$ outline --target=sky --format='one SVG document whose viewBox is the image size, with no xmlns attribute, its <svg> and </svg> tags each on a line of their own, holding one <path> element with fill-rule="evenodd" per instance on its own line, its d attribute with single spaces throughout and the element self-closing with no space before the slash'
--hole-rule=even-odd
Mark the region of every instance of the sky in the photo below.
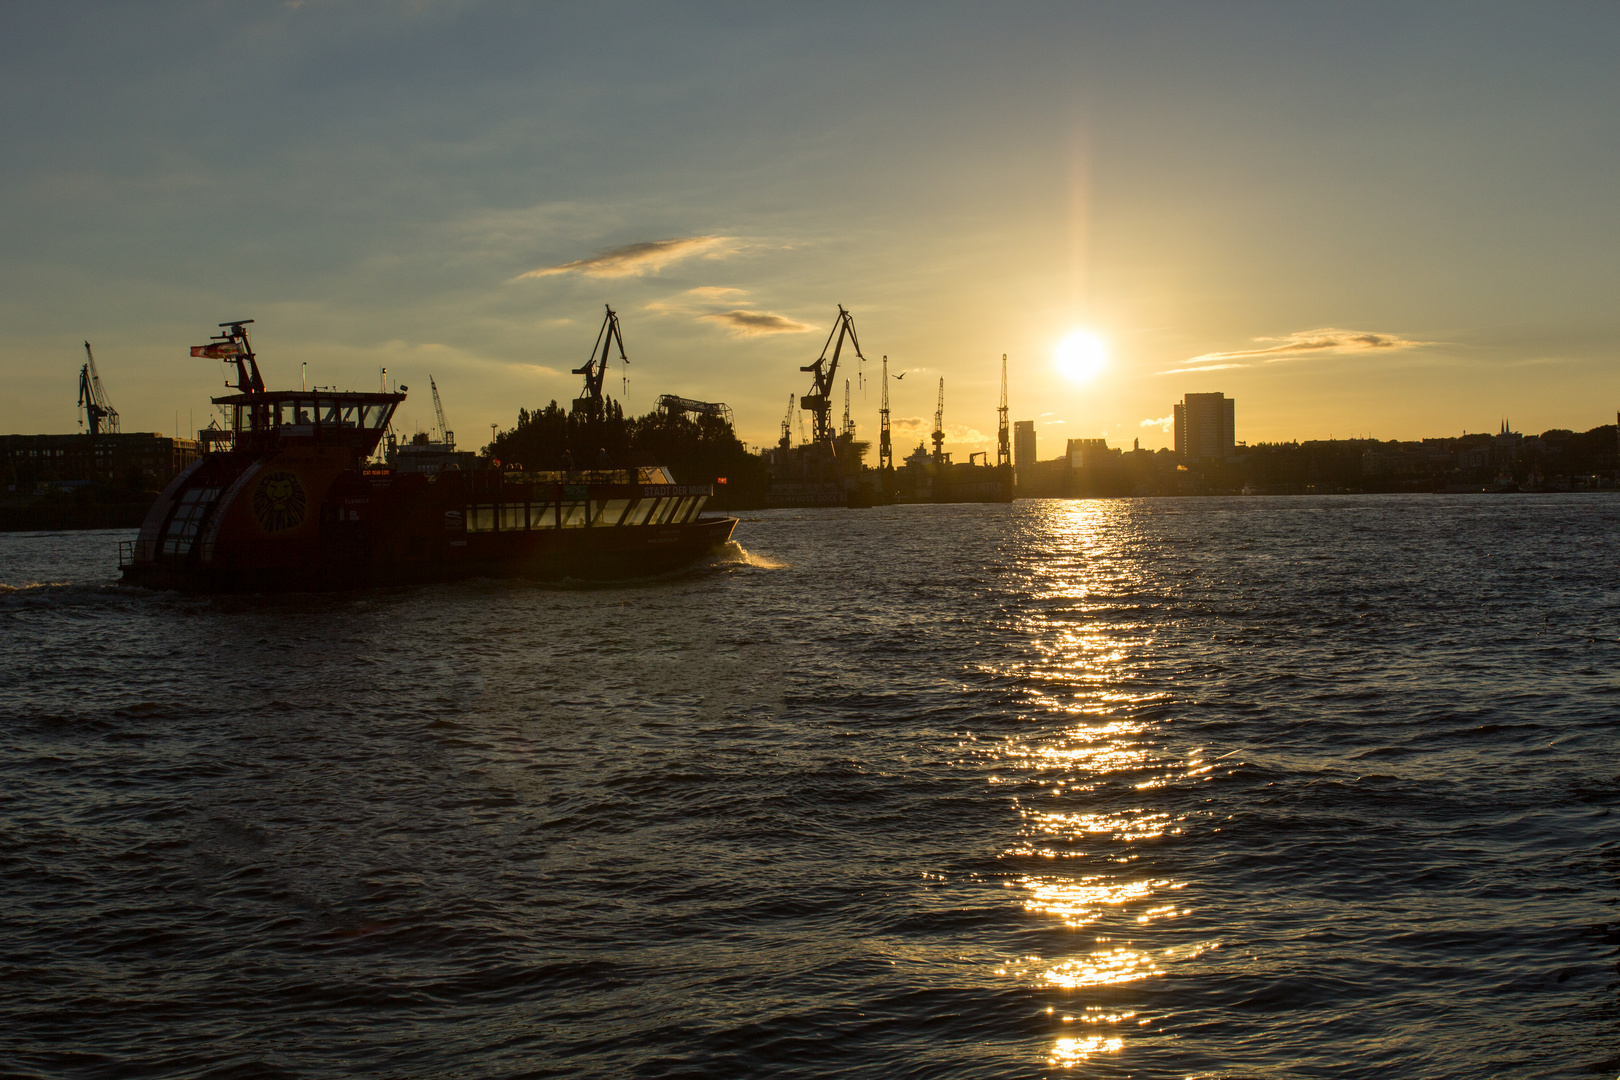
<svg viewBox="0 0 1620 1080">
<path fill-rule="evenodd" d="M 902 454 L 929 430 L 942 377 L 948 450 L 993 448 L 1001 358 L 1007 356 L 1012 419 L 1035 419 L 1043 459 L 1075 437 L 1166 447 L 1173 404 L 1190 391 L 1236 398 L 1236 438 L 1250 443 L 1349 437 L 1402 438 L 1608 424 L 1620 406 L 1620 64 L 1620 6 L 1576 3 L 706 4 L 304 3 L 4 4 L 0 18 L 0 433 L 75 431 L 77 376 L 87 338 L 125 431 L 185 432 L 206 423 L 226 368 L 188 354 L 224 320 L 249 318 L 268 383 L 371 389 L 381 374 L 412 388 L 396 423 L 407 432 L 432 428 L 431 374 L 462 446 L 481 446 L 519 410 L 574 398 L 607 304 L 619 312 L 630 365 L 613 364 L 606 387 L 639 414 L 665 392 L 731 404 L 745 442 L 771 445 L 842 305 L 852 312 L 867 364 L 845 364 L 859 437 L 876 440 L 880 358 L 888 356 L 897 446 Z M 1096 342 L 1103 363 L 1060 364 L 1064 340 Z"/>
</svg>

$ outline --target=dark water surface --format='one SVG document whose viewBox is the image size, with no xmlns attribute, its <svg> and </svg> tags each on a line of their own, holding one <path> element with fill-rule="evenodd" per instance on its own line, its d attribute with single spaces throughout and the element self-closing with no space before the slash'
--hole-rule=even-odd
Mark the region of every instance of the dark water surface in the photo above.
<svg viewBox="0 0 1620 1080">
<path fill-rule="evenodd" d="M 729 556 L 665 581 L 607 588 L 487 582 L 336 597 L 193 599 L 110 585 L 120 533 L 0 535 L 0 1074 L 49 1077 L 656 1076 L 1611 1077 L 1620 1070 L 1620 912 L 1620 498 L 1595 495 L 1082 501 L 751 514 Z"/>
</svg>

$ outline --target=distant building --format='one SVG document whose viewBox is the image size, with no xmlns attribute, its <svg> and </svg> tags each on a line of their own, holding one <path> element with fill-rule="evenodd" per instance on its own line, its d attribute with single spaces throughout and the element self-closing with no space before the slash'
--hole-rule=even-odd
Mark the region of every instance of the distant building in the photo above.
<svg viewBox="0 0 1620 1080">
<path fill-rule="evenodd" d="M 155 433 L 75 434 L 0 436 L 0 471 L 7 487 L 31 489 L 34 484 L 59 484 L 139 481 L 145 487 L 161 489 L 175 474 L 203 454 L 203 446 L 198 440 L 168 438 Z"/>
<path fill-rule="evenodd" d="M 1186 393 L 1182 403 L 1174 405 L 1175 454 L 1185 460 L 1223 460 L 1233 455 L 1235 444 L 1235 399 L 1226 399 L 1223 393 Z"/>
<path fill-rule="evenodd" d="M 1014 483 L 1022 483 L 1033 476 L 1034 467 L 1037 460 L 1037 442 L 1034 421 L 1014 421 Z"/>
<path fill-rule="evenodd" d="M 1104 438 L 1094 439 L 1068 439 L 1067 444 L 1067 456 L 1070 469 L 1092 469 L 1120 465 L 1122 461 L 1122 452 L 1120 448 L 1109 449 Z"/>
</svg>

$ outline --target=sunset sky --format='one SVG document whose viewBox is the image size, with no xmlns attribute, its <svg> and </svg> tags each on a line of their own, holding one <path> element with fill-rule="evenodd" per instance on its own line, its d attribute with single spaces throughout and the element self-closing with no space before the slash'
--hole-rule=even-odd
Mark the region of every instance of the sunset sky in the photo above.
<svg viewBox="0 0 1620 1080">
<path fill-rule="evenodd" d="M 1504 416 L 1523 432 L 1611 423 L 1620 404 L 1620 7 L 1610 4 L 740 4 L 307 3 L 7 5 L 0 9 L 0 433 L 75 430 L 76 376 L 87 337 L 126 432 L 203 425 L 225 366 L 187 355 L 221 320 L 251 317 L 267 379 L 371 388 L 381 365 L 413 391 L 399 421 L 407 431 L 431 426 L 430 372 L 463 446 L 480 446 L 522 406 L 573 398 L 606 303 L 619 311 L 631 361 L 626 408 L 644 412 L 663 391 L 732 404 L 745 442 L 774 443 L 790 393 L 802 393 L 840 303 L 852 311 L 869 364 L 854 409 L 861 437 L 876 437 L 878 358 L 890 357 L 898 443 L 908 450 L 930 425 L 938 376 L 946 378 L 947 447 L 962 456 L 994 440 L 1000 356 L 1010 358 L 1012 418 L 1040 421 L 1041 457 L 1056 456 L 1066 436 L 1166 446 L 1166 419 L 1182 393 L 1220 390 L 1237 399 L 1237 439 L 1404 438 L 1495 429 Z M 1106 363 L 1089 381 L 1064 374 L 1053 349 L 1076 329 L 1104 342 Z"/>
</svg>

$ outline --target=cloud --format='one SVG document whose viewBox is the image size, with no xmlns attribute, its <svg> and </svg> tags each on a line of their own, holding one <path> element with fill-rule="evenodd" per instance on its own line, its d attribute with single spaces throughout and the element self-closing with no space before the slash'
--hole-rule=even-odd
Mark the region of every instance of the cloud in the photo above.
<svg viewBox="0 0 1620 1080">
<path fill-rule="evenodd" d="M 1171 431 L 1174 421 L 1174 414 L 1165 417 L 1153 419 L 1142 419 L 1138 426 L 1144 428 L 1156 426 L 1167 432 Z"/>
<path fill-rule="evenodd" d="M 1278 337 L 1255 338 L 1256 342 L 1271 343 L 1260 348 L 1209 353 L 1189 358 L 1186 363 L 1197 366 L 1172 369 L 1156 373 L 1162 375 L 1253 366 L 1248 361 L 1275 363 L 1317 354 L 1343 354 L 1416 348 L 1434 343 L 1406 339 L 1396 334 L 1328 328 L 1321 328 Z"/>
<path fill-rule="evenodd" d="M 741 336 L 755 336 L 785 333 L 801 333 L 814 329 L 809 325 L 775 313 L 735 309 L 733 310 L 702 315 L 701 319 L 720 323 Z"/>
<path fill-rule="evenodd" d="M 1227 364 L 1212 364 L 1190 367 L 1170 369 L 1154 373 L 1159 375 L 1163 375 L 1193 372 L 1200 372 L 1249 367 L 1249 364 L 1229 363 Z"/>
<path fill-rule="evenodd" d="M 731 238 L 719 236 L 692 237 L 634 243 L 611 249 L 589 258 L 577 260 L 551 267 L 535 269 L 519 275 L 516 280 L 576 273 L 592 277 L 616 278 L 654 274 L 671 263 L 698 255 L 714 258 L 721 258 L 731 250 L 726 246 Z"/>
</svg>

